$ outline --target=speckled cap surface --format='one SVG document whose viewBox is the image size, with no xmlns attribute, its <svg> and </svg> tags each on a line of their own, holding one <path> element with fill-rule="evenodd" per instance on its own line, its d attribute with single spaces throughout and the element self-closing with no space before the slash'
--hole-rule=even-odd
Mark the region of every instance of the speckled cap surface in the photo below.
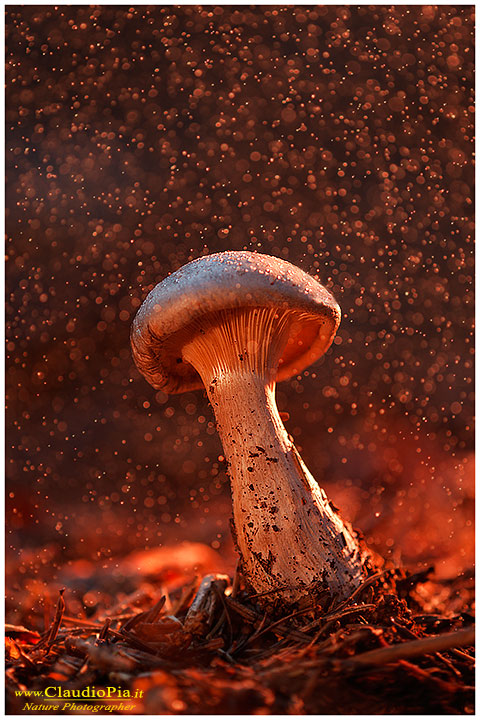
<svg viewBox="0 0 480 720">
<path fill-rule="evenodd" d="M 340 321 L 340 309 L 334 298 L 316 279 L 290 263 L 279 258 L 247 251 L 228 251 L 199 258 L 187 264 L 155 286 L 139 309 L 132 325 L 131 338 L 133 357 L 138 368 L 150 384 L 169 393 L 177 393 L 204 387 L 194 367 L 182 360 L 182 346 L 196 331 L 197 324 L 202 318 L 220 311 L 234 311 L 248 308 L 271 308 L 297 311 L 301 321 L 295 325 L 295 336 L 289 339 L 279 365 L 277 380 L 286 379 L 300 372 L 324 354 L 332 342 Z"/>
</svg>

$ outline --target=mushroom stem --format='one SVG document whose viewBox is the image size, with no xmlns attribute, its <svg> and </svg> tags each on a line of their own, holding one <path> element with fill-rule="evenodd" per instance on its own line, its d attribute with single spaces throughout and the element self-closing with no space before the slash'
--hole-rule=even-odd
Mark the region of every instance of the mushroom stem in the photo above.
<svg viewBox="0 0 480 720">
<path fill-rule="evenodd" d="M 351 527 L 333 511 L 324 491 L 320 488 L 302 461 L 282 422 L 276 404 L 274 375 L 282 349 L 282 324 L 277 318 L 271 334 L 263 337 L 262 362 L 244 349 L 253 345 L 247 329 L 254 326 L 248 320 L 226 330 L 225 324 L 204 330 L 183 348 L 183 359 L 195 367 L 204 381 L 216 418 L 228 465 L 232 488 L 234 525 L 244 576 L 257 593 L 278 590 L 278 596 L 293 603 L 307 594 L 325 591 L 330 595 L 342 599 L 348 597 L 363 579 L 363 558 L 359 543 Z"/>
</svg>

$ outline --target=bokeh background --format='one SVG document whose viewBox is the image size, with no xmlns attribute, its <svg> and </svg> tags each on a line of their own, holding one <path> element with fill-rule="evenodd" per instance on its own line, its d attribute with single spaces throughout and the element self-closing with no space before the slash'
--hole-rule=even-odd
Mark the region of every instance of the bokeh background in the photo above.
<svg viewBox="0 0 480 720">
<path fill-rule="evenodd" d="M 380 554 L 414 567 L 435 563 L 438 575 L 448 577 L 470 567 L 473 555 L 473 169 L 473 6 L 35 6 L 8 6 L 6 25 L 6 112 L 7 544 L 15 584 L 38 575 L 53 580 L 68 562 L 84 560 L 106 569 L 132 550 L 196 541 L 210 545 L 227 564 L 234 561 L 229 530 L 230 490 L 211 410 L 202 391 L 173 397 L 153 390 L 136 371 L 130 353 L 128 329 L 146 293 L 169 273 L 199 255 L 230 249 L 248 249 L 283 257 L 319 278 L 337 297 L 344 315 L 335 343 L 325 357 L 303 375 L 278 386 L 278 405 L 307 465 L 330 496 Z"/>
</svg>

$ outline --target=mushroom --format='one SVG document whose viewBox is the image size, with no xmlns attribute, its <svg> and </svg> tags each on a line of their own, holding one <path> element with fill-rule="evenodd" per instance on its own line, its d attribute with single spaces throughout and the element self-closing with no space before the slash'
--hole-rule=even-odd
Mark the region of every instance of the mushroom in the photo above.
<svg viewBox="0 0 480 720">
<path fill-rule="evenodd" d="M 324 593 L 341 600 L 349 596 L 364 578 L 369 555 L 349 523 L 342 520 L 304 464 L 282 422 L 275 401 L 275 382 L 294 376 L 323 355 L 331 344 L 340 321 L 340 308 L 331 294 L 314 278 L 283 259 L 245 251 L 229 251 L 198 258 L 167 277 L 150 292 L 134 319 L 131 335 L 133 354 L 137 367 L 153 387 L 173 394 L 205 387 L 213 409 L 225 453 L 232 488 L 234 531 L 243 577 L 256 593 L 266 593 L 291 604 L 308 595 Z"/>
</svg>

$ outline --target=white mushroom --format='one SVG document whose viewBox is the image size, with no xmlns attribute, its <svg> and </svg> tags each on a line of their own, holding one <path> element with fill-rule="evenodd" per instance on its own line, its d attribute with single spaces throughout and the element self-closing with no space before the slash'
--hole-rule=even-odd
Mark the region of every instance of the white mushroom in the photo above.
<svg viewBox="0 0 480 720">
<path fill-rule="evenodd" d="M 228 466 L 232 489 L 234 527 L 243 575 L 256 593 L 271 592 L 273 596 L 291 603 L 306 595 L 324 591 L 337 598 L 347 598 L 363 579 L 366 554 L 350 525 L 333 510 L 325 494 L 305 466 L 281 420 L 275 403 L 275 382 L 296 375 L 326 352 L 332 341 L 340 321 L 340 309 L 331 294 L 312 277 L 286 261 L 261 254 L 231 251 L 208 256 L 191 262 L 159 283 L 146 298 L 134 321 L 131 337 L 134 359 L 141 372 L 154 387 L 172 393 L 205 387 L 214 411 Z"/>
</svg>

